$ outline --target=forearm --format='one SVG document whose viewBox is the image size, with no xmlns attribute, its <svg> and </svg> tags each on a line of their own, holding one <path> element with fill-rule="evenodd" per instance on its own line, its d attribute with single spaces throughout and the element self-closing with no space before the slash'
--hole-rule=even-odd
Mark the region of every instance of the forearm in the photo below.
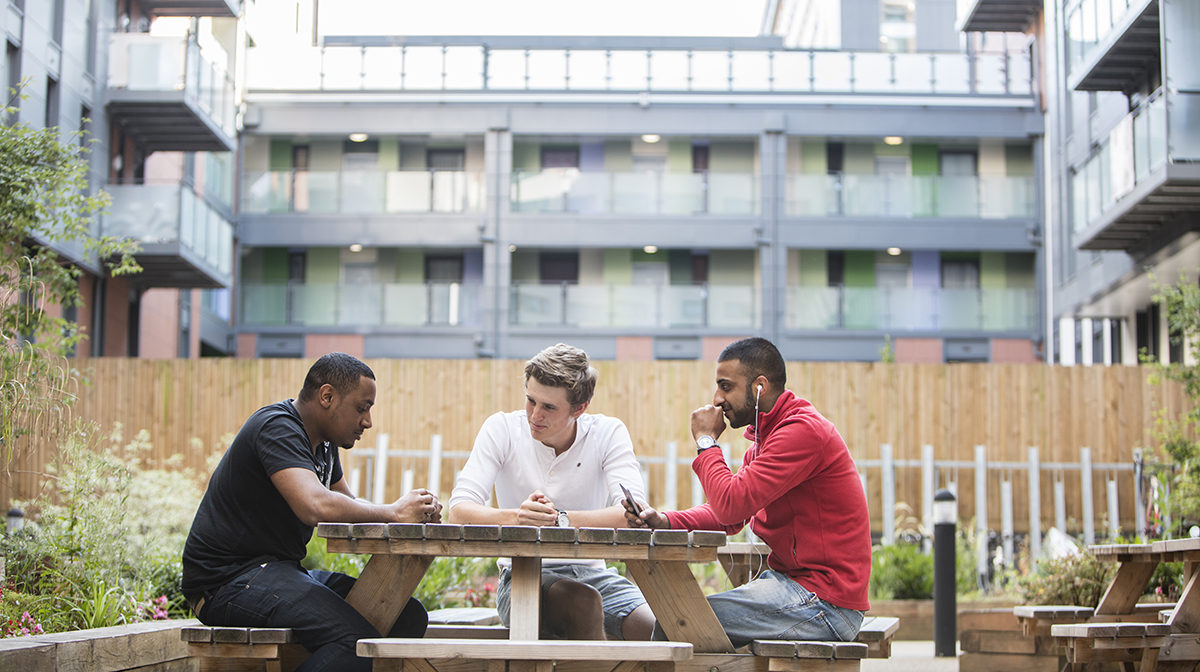
<svg viewBox="0 0 1200 672">
<path fill-rule="evenodd" d="M 304 521 L 308 524 L 323 522 L 421 522 L 416 520 L 402 519 L 394 507 L 351 497 L 337 492 L 327 491 L 327 495 L 321 497 L 314 501 L 308 515 L 310 519 Z"/>
<path fill-rule="evenodd" d="M 628 526 L 624 513 L 625 509 L 617 504 L 608 508 L 584 511 L 566 511 L 572 528 L 586 527 L 619 528 Z"/>
<path fill-rule="evenodd" d="M 450 523 L 459 524 L 490 525 L 513 525 L 518 524 L 518 509 L 499 509 L 471 502 L 460 502 L 453 505 L 449 513 Z"/>
</svg>

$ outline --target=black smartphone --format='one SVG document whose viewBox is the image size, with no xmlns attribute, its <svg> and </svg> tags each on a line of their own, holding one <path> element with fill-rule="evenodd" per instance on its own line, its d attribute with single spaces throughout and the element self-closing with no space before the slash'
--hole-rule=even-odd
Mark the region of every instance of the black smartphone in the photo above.
<svg viewBox="0 0 1200 672">
<path fill-rule="evenodd" d="M 634 514 L 640 517 L 641 510 L 628 488 L 619 482 L 619 486 L 630 505 Z"/>
</svg>

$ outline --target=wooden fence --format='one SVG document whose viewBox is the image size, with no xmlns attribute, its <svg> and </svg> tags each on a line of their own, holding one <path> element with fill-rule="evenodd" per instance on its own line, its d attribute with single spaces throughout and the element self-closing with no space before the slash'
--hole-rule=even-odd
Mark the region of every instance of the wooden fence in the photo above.
<svg viewBox="0 0 1200 672">
<path fill-rule="evenodd" d="M 882 466 L 886 455 L 894 466 L 895 498 L 921 515 L 923 446 L 932 446 L 937 486 L 959 482 L 959 509 L 965 520 L 974 510 L 976 446 L 984 446 L 990 480 L 998 481 L 986 490 L 989 527 L 1000 529 L 1002 480 L 1011 482 L 1016 530 L 1028 529 L 1027 467 L 1030 447 L 1037 447 L 1042 474 L 1041 513 L 1048 526 L 1055 523 L 1053 482 L 1062 481 L 1069 524 L 1081 528 L 1080 450 L 1089 448 L 1097 520 L 1107 513 L 1108 480 L 1117 482 L 1123 528 L 1131 528 L 1134 515 L 1132 465 L 1134 448 L 1151 446 L 1155 409 L 1183 410 L 1186 401 L 1179 387 L 1170 383 L 1148 384 L 1143 367 L 1056 367 L 1041 365 L 952 364 L 789 363 L 789 388 L 809 400 L 838 426 L 863 472 L 876 531 L 883 528 Z M 73 361 L 91 382 L 83 387 L 73 413 L 107 428 L 121 421 L 127 437 L 144 428 L 152 441 L 151 463 L 161 464 L 172 455 L 182 455 L 181 465 L 202 472 L 255 408 L 296 395 L 310 362 L 301 360 L 152 360 L 100 358 Z M 412 470 L 423 487 L 432 436 L 441 436 L 444 463 L 435 489 L 447 498 L 482 421 L 495 411 L 519 409 L 524 404 L 521 360 L 368 360 L 377 375 L 378 391 L 373 426 L 346 462 L 361 466 L 382 432 L 399 458 L 388 461 L 386 492 L 398 496 L 404 470 Z M 712 362 L 596 362 L 601 377 L 590 411 L 624 419 L 645 462 L 652 503 L 670 508 L 689 506 L 693 500 L 691 473 L 686 467 L 670 470 L 666 463 L 667 444 L 674 442 L 685 459 L 691 444 L 688 423 L 690 410 L 712 399 L 714 364 Z M 5 498 L 29 499 L 44 484 L 43 467 L 53 455 L 53 441 L 36 437 L 16 448 L 18 456 L 0 489 Z M 748 445 L 739 432 L 728 431 L 720 438 L 738 458 Z M 678 494 L 675 503 L 659 499 L 670 489 Z M 664 478 L 673 470 L 676 488 L 665 487 Z"/>
</svg>

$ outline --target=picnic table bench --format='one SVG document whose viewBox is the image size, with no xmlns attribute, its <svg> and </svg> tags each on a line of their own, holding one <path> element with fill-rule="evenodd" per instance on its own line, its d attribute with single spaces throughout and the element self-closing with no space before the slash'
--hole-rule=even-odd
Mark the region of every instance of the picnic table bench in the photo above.
<svg viewBox="0 0 1200 672">
<path fill-rule="evenodd" d="M 310 655 L 303 647 L 295 643 L 291 629 L 285 628 L 261 628 L 198 626 L 183 627 L 180 632 L 182 640 L 187 643 L 190 656 L 198 659 L 200 672 L 231 669 L 231 663 L 240 663 L 236 668 L 242 670 L 263 670 L 267 672 L 290 672 Z"/>
</svg>

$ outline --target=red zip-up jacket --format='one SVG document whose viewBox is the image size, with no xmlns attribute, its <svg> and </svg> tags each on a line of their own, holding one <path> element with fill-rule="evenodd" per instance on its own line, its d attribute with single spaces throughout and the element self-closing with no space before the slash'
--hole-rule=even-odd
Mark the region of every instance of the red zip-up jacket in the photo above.
<svg viewBox="0 0 1200 672">
<path fill-rule="evenodd" d="M 871 563 L 871 544 L 868 508 L 857 469 L 845 443 L 833 424 L 817 412 L 811 403 L 786 389 L 769 412 L 758 414 L 760 440 L 756 440 L 754 426 L 747 427 L 745 437 L 753 442 L 743 459 L 743 465 L 735 475 L 724 461 L 721 450 L 703 450 L 692 465 L 703 487 L 708 502 L 692 509 L 665 513 L 673 528 L 721 530 L 733 535 L 749 522 L 752 531 L 771 548 L 768 566 L 792 578 L 820 598 L 839 607 L 868 611 L 868 586 Z"/>
</svg>

